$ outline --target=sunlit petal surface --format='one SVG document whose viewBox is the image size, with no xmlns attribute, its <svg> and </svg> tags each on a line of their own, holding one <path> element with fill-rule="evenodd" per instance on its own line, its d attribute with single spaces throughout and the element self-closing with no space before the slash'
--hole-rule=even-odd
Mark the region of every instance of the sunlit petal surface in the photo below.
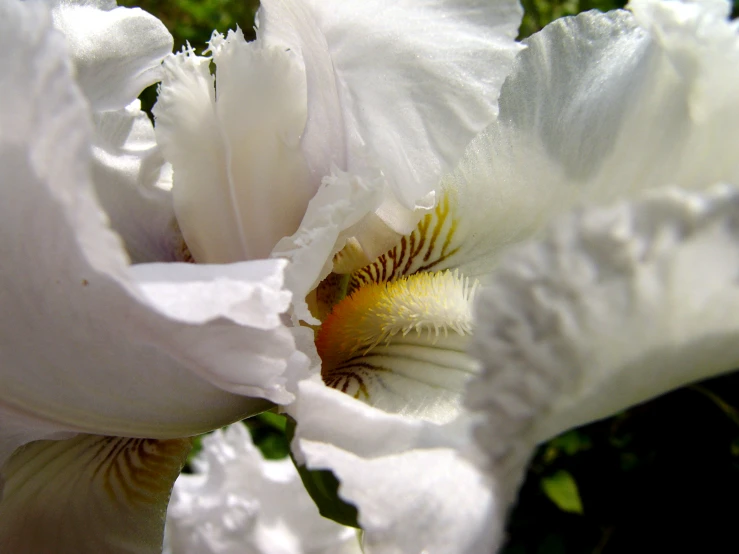
<svg viewBox="0 0 739 554">
<path fill-rule="evenodd" d="M 360 175 L 369 167 L 382 170 L 396 198 L 409 210 L 436 186 L 441 173 L 453 167 L 466 143 L 495 117 L 497 93 L 520 46 L 514 40 L 523 13 L 518 3 L 510 1 L 484 2 L 465 0 L 428 1 L 404 0 L 390 3 L 381 1 L 307 0 L 298 1 L 266 0 L 259 13 L 259 35 L 265 42 L 283 45 L 302 55 L 307 77 L 309 118 L 303 141 L 309 164 L 318 179 L 331 173 L 331 166 Z"/>
<path fill-rule="evenodd" d="M 136 99 L 142 89 L 162 79 L 160 61 L 171 52 L 173 39 L 163 23 L 153 16 L 137 8 L 132 9 L 116 6 L 115 0 L 45 0 L 52 8 L 53 25 L 67 36 L 67 47 L 78 82 L 93 109 L 97 111 L 122 109 Z"/>
<path fill-rule="evenodd" d="M 0 428 L 0 445 L 18 445 L 25 441 L 52 436 L 56 432 L 84 432 L 143 437 L 168 438 L 203 432 L 264 409 L 266 401 L 233 394 L 238 393 L 285 402 L 293 397 L 284 389 L 288 372 L 304 363 L 296 354 L 292 337 L 279 316 L 288 308 L 289 294 L 282 289 L 284 262 L 276 260 L 218 268 L 177 263 L 130 266 L 120 238 L 107 227 L 107 219 L 92 191 L 89 169 L 91 128 L 88 106 L 72 78 L 62 35 L 54 31 L 42 3 L 5 2 L 0 7 L 0 83 L 5 97 L 0 113 L 0 234 L 4 237 L 0 249 L 4 270 L 0 274 L 0 302 L 4 308 L 0 320 L 0 414 L 13 424 Z"/>
<path fill-rule="evenodd" d="M 718 182 L 739 182 L 739 164 L 733 148 L 739 140 L 739 78 L 734 68 L 739 64 L 739 38 L 726 18 L 692 4 L 665 2 L 654 4 L 663 17 L 644 22 L 646 6 L 634 5 L 635 16 L 625 11 L 603 13 L 591 12 L 557 20 L 529 39 L 501 93 L 499 119 L 473 140 L 457 170 L 444 181 L 444 189 L 454 190 L 459 223 L 452 245 L 456 252 L 439 268 L 458 267 L 469 276 L 483 277 L 494 269 L 504 249 L 541 232 L 552 218 L 576 206 L 607 202 L 626 196 L 635 196 L 646 190 L 672 185 L 697 190 Z M 708 77 L 714 85 L 706 88 Z"/>
</svg>

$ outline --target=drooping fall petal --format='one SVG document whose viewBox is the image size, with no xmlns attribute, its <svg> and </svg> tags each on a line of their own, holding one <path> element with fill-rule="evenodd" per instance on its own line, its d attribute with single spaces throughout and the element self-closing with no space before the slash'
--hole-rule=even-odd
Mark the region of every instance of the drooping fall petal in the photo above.
<svg viewBox="0 0 739 554">
<path fill-rule="evenodd" d="M 483 374 L 469 383 L 467 406 L 486 415 L 486 421 L 477 431 L 478 442 L 487 450 L 492 466 L 507 464 L 507 459 L 521 455 L 512 446 L 528 442 L 528 448 L 564 430 L 607 416 L 688 383 L 739 368 L 739 334 L 737 273 L 739 269 L 739 193 L 734 187 L 721 186 L 703 194 L 673 191 L 657 193 L 643 201 L 574 213 L 551 228 L 546 239 L 521 247 L 505 258 L 491 285 L 480 292 L 473 352 L 484 364 Z"/>
<path fill-rule="evenodd" d="M 493 552 L 502 539 L 502 524 L 507 510 L 497 497 L 497 484 L 480 471 L 465 450 L 470 441 L 468 422 L 462 420 L 442 426 L 393 414 L 368 406 L 322 384 L 306 380 L 301 383 L 297 403 L 289 409 L 298 423 L 293 449 L 299 463 L 305 463 L 310 469 L 331 469 L 340 481 L 339 496 L 358 508 L 358 520 L 363 530 L 363 548 L 366 553 L 437 552 L 441 554 Z"/>
<path fill-rule="evenodd" d="M 13 553 L 52 552 L 63 554 L 78 554 L 84 552 L 104 552 L 112 554 L 155 554 L 161 552 L 166 508 L 172 486 L 184 463 L 191 446 L 189 439 L 154 440 L 85 435 L 66 440 L 33 442 L 22 447 L 3 467 L 0 476 L 5 484 L 0 505 L 0 550 Z"/>
</svg>

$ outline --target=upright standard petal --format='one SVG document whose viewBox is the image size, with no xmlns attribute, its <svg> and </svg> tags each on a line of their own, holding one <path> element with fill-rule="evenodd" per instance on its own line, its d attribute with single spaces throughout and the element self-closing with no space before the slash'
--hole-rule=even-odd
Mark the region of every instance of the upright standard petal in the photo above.
<svg viewBox="0 0 739 554">
<path fill-rule="evenodd" d="M 166 506 L 172 486 L 184 463 L 191 445 L 188 439 L 159 440 L 128 439 L 90 435 L 81 435 L 70 440 L 34 442 L 21 448 L 2 469 L 1 476 L 5 483 L 0 509 L 0 551 L 11 553 L 31 553 L 52 552 L 62 554 L 102 552 L 113 554 L 155 554 L 161 552 Z"/>
<path fill-rule="evenodd" d="M 267 257 L 279 240 L 297 230 L 308 202 L 316 189 L 306 185 L 310 175 L 299 143 L 307 118 L 304 76 L 294 54 L 274 47 L 265 47 L 257 42 L 247 43 L 238 29 L 226 37 L 216 34 L 211 41 L 212 61 L 216 66 L 215 79 L 209 71 L 211 58 L 197 56 L 191 51 L 185 51 L 167 59 L 159 99 L 155 107 L 157 137 L 174 169 L 174 201 L 178 220 L 192 255 L 200 263 L 223 263 Z"/>
<path fill-rule="evenodd" d="M 396 198 L 409 210 L 437 186 L 440 175 L 454 165 L 467 142 L 495 117 L 498 91 L 520 46 L 514 41 L 523 11 L 516 1 L 482 2 L 477 0 L 431 1 L 406 0 L 391 3 L 380 1 L 303 0 L 296 2 L 265 0 L 259 13 L 259 37 L 267 44 L 281 44 L 302 55 L 307 77 L 309 118 L 302 143 L 316 180 L 329 173 L 332 164 L 351 173 L 360 173 L 369 166 L 382 170 Z M 404 234 L 412 229 L 396 229 Z"/>
<path fill-rule="evenodd" d="M 303 363 L 295 354 L 293 337 L 279 320 L 289 303 L 289 294 L 282 289 L 283 261 L 234 265 L 225 270 L 181 264 L 129 267 L 119 238 L 111 232 L 91 190 L 89 170 L 90 128 L 88 109 L 70 73 L 62 35 L 53 30 L 44 6 L 36 3 L 7 2 L 0 4 L 0 83 L 5 96 L 0 115 L 0 234 L 4 237 L 0 249 L 4 269 L 0 274 L 0 362 L 0 411 L 10 416 L 13 426 L 0 428 L 0 443 L 20 443 L 24 421 L 31 441 L 55 430 L 160 438 L 178 437 L 206 431 L 263 409 L 267 402 L 234 394 L 251 394 L 283 403 L 293 397 L 283 388 L 292 363 Z"/>
<path fill-rule="evenodd" d="M 65 34 L 68 49 L 75 71 L 78 82 L 92 107 L 96 111 L 121 109 L 135 100 L 143 89 L 161 79 L 161 60 L 172 51 L 173 38 L 161 21 L 141 9 L 117 7 L 115 1 L 57 0 L 46 0 L 51 7 L 54 25 Z"/>
<path fill-rule="evenodd" d="M 455 192 L 458 224 L 451 247 L 456 251 L 441 267 L 458 267 L 470 276 L 483 276 L 493 269 L 505 248 L 540 232 L 553 217 L 583 203 L 609 202 L 619 197 L 671 184 L 693 190 L 720 181 L 739 182 L 739 165 L 734 146 L 739 140 L 739 78 L 734 70 L 739 64 L 739 39 L 734 25 L 704 9 L 701 3 L 659 2 L 660 10 L 672 16 L 649 18 L 641 4 L 633 5 L 636 17 L 623 10 L 604 14 L 591 12 L 557 20 L 526 41 L 528 48 L 517 57 L 514 70 L 501 91 L 499 119 L 473 140 L 455 173 L 445 180 L 443 188 Z M 704 87 L 709 77 L 712 84 L 709 91 Z"/>
<path fill-rule="evenodd" d="M 182 474 L 176 482 L 167 516 L 167 535 L 168 551 L 172 554 L 318 554 L 348 554 L 361 552 L 356 530 L 342 526 L 322 517 L 306 491 L 291 460 L 265 460 L 253 443 L 246 427 L 238 423 L 222 431 L 216 431 L 203 439 L 203 450 L 194 461 L 197 472 L 193 475 Z"/>
<path fill-rule="evenodd" d="M 720 186 L 704 194 L 675 191 L 655 193 L 648 200 L 574 213 L 550 228 L 546 238 L 511 252 L 503 261 L 490 286 L 480 293 L 473 351 L 484 364 L 484 372 L 468 386 L 467 405 L 486 416 L 476 435 L 497 475 L 512 463 L 526 457 L 537 443 L 575 426 L 602 418 L 680 386 L 739 367 L 739 192 L 735 187 Z"/>
</svg>

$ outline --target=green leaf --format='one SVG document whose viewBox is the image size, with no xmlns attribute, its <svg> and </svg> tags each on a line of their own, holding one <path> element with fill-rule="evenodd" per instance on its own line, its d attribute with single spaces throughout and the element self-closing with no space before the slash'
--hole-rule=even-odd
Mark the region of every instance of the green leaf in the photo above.
<svg viewBox="0 0 739 554">
<path fill-rule="evenodd" d="M 284 434 L 286 429 L 287 422 L 286 421 L 286 416 L 269 411 L 265 411 L 255 416 L 264 424 L 272 427 L 278 431 Z"/>
<path fill-rule="evenodd" d="M 300 476 L 307 491 L 317 506 L 321 515 L 338 523 L 360 529 L 357 519 L 358 513 L 357 508 L 339 497 L 338 490 L 340 482 L 330 470 L 311 470 L 297 463 L 291 451 L 290 456 Z M 291 444 L 295 432 L 296 422 L 288 416 L 286 428 L 287 439 Z"/>
<path fill-rule="evenodd" d="M 193 468 L 192 463 L 194 459 L 202 450 L 202 439 L 203 435 L 192 437 L 192 447 L 187 457 L 187 459 L 182 471 L 187 474 L 193 473 Z"/>
<path fill-rule="evenodd" d="M 733 422 L 739 426 L 739 411 L 724 400 L 717 394 L 705 387 L 700 385 L 694 385 L 690 388 L 702 394 L 711 401 Z"/>
<path fill-rule="evenodd" d="M 552 439 L 550 444 L 563 452 L 568 456 L 573 456 L 578 453 L 589 449 L 592 447 L 592 443 L 590 439 L 587 435 L 583 434 L 577 430 L 572 430 Z"/>
<path fill-rule="evenodd" d="M 550 476 L 541 478 L 541 485 L 542 489 L 549 499 L 565 512 L 583 514 L 583 508 L 576 482 L 570 473 L 563 470 L 561 470 Z"/>
</svg>

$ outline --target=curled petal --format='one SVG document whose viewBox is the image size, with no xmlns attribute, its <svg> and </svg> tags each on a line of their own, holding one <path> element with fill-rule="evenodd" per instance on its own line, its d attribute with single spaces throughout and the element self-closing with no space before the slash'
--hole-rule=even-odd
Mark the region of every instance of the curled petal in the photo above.
<svg viewBox="0 0 739 554">
<path fill-rule="evenodd" d="M 137 100 L 122 110 L 98 113 L 94 115 L 92 178 L 98 198 L 110 220 L 111 227 L 120 235 L 125 244 L 126 250 L 133 263 L 176 261 L 186 261 L 187 255 L 183 240 L 176 223 L 171 194 L 171 167 L 164 159 L 156 143 L 153 126 L 147 115 L 139 108 L 141 103 Z"/>
<path fill-rule="evenodd" d="M 295 234 L 280 241 L 272 252 L 272 257 L 283 257 L 291 261 L 286 271 L 286 285 L 293 294 L 293 303 L 296 317 L 310 323 L 319 323 L 308 311 L 305 297 L 331 272 L 333 257 L 344 245 L 346 239 L 354 234 L 353 228 L 382 203 L 383 185 L 380 179 L 369 179 L 335 170 L 330 177 L 325 178 L 321 187 L 310 202 L 300 227 Z"/>
<path fill-rule="evenodd" d="M 92 191 L 89 172 L 90 126 L 88 107 L 75 84 L 64 56 L 63 37 L 54 31 L 42 4 L 9 2 L 0 6 L 0 83 L 6 97 L 0 113 L 0 235 L 4 237 L 0 249 L 4 269 L 0 274 L 0 353 L 0 409 L 14 418 L 11 428 L 0 427 L 0 441 L 18 441 L 22 421 L 27 422 L 29 441 L 53 430 L 160 438 L 178 437 L 203 432 L 264 409 L 268 402 L 235 394 L 244 392 L 283 403 L 290 400 L 283 374 L 304 359 L 296 355 L 292 336 L 280 321 L 290 297 L 282 288 L 284 261 L 230 266 L 224 273 L 213 268 L 179 264 L 130 267 L 120 240 L 110 229 Z"/>
</svg>

